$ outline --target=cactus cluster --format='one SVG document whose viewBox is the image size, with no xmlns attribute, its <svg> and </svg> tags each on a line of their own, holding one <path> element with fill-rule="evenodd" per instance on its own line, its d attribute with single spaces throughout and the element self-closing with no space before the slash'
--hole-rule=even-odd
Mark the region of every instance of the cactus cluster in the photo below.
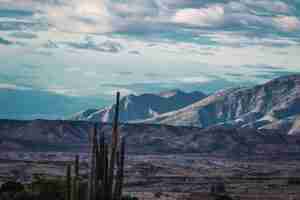
<svg viewBox="0 0 300 200">
<path fill-rule="evenodd" d="M 118 128 L 119 106 L 120 95 L 121 94 L 117 93 L 117 100 L 116 104 L 114 121 L 112 131 L 112 140 L 111 145 L 108 145 L 105 140 L 104 132 L 98 133 L 98 129 L 97 124 L 94 124 L 91 135 L 90 140 L 90 160 L 89 167 L 90 165 L 89 173 L 87 193 L 87 200 L 122 200 L 122 189 L 124 173 L 125 144 L 125 138 L 119 139 Z M 81 184 L 79 178 L 79 158 L 80 157 L 76 156 L 74 170 L 74 177 L 72 183 L 71 170 L 71 165 L 67 165 L 66 178 L 66 200 L 81 200 Z"/>
</svg>

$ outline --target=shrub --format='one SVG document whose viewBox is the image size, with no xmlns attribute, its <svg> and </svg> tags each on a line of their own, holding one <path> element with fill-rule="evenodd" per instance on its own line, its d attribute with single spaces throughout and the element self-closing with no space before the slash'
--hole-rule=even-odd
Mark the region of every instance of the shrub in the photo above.
<svg viewBox="0 0 300 200">
<path fill-rule="evenodd" d="M 64 200 L 66 187 L 64 181 L 58 180 L 52 180 L 40 179 L 32 183 L 32 185 L 34 192 L 38 197 L 38 199 L 49 200 L 54 200 L 52 199 L 59 200 Z"/>
<path fill-rule="evenodd" d="M 26 193 L 25 192 L 24 186 L 20 183 L 11 181 L 8 181 L 1 186 L 0 191 L 0 199 L 3 200 L 15 200 L 17 196 L 22 193 Z M 20 200 L 22 200 L 21 198 Z"/>
<path fill-rule="evenodd" d="M 122 200 L 138 200 L 138 198 L 137 197 L 133 197 L 128 195 L 125 196 L 124 197 L 123 195 Z"/>
<path fill-rule="evenodd" d="M 5 183 L 1 186 L 0 190 L 0 194 L 5 192 L 12 193 L 16 193 L 24 191 L 24 187 L 21 183 L 10 181 L 9 181 Z"/>
<path fill-rule="evenodd" d="M 234 200 L 228 195 L 218 195 L 220 196 L 216 196 L 215 199 L 216 200 Z"/>
<path fill-rule="evenodd" d="M 289 177 L 288 180 L 288 184 L 291 185 L 300 185 L 300 177 Z"/>
</svg>

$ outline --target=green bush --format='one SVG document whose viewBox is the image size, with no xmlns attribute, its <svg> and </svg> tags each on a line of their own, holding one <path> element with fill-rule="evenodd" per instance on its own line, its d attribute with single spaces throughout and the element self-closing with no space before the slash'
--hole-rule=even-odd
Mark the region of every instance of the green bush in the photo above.
<svg viewBox="0 0 300 200">
<path fill-rule="evenodd" d="M 0 200 L 55 200 L 64 200 L 65 192 L 65 187 L 64 182 L 59 180 L 55 180 L 37 179 L 29 186 L 25 186 L 20 183 L 10 181 L 3 184 L 0 189 Z"/>
<path fill-rule="evenodd" d="M 0 199 L 3 200 L 15 200 L 17 196 L 18 197 L 20 193 L 24 193 L 25 192 L 25 188 L 24 187 L 21 183 L 10 181 L 8 181 L 1 186 L 0 191 Z"/>
<path fill-rule="evenodd" d="M 220 196 L 216 196 L 215 199 L 216 200 L 234 200 L 228 195 L 218 195 Z"/>
<path fill-rule="evenodd" d="M 125 196 L 124 197 L 123 195 L 122 200 L 138 200 L 138 198 L 136 197 L 132 197 L 128 195 Z"/>
<path fill-rule="evenodd" d="M 300 177 L 289 177 L 288 180 L 288 184 L 291 185 L 300 185 Z"/>
<path fill-rule="evenodd" d="M 1 186 L 0 190 L 0 194 L 3 193 L 16 193 L 24 191 L 24 187 L 21 183 L 10 181 L 9 181 L 5 183 Z"/>
<path fill-rule="evenodd" d="M 44 179 L 40 179 L 35 181 L 31 184 L 31 185 L 33 193 L 41 199 L 46 200 L 54 200 L 52 199 L 59 200 L 64 200 L 66 192 L 66 188 L 65 183 L 64 181 L 55 179 L 51 180 Z"/>
</svg>

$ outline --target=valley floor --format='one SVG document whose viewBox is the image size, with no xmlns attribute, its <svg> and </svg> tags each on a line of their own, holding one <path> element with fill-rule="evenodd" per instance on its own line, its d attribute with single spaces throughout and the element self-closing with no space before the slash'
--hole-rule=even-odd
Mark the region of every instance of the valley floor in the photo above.
<svg viewBox="0 0 300 200">
<path fill-rule="evenodd" d="M 234 160 L 191 154 L 181 155 L 129 155 L 126 159 L 125 171 L 126 171 L 125 191 L 144 200 L 151 200 L 158 199 L 165 200 L 169 199 L 182 200 L 201 200 L 210 199 L 209 193 L 213 185 L 223 183 L 226 189 L 226 193 L 235 199 L 292 200 L 300 199 L 300 160 L 257 160 L 253 159 L 249 160 Z M 64 177 L 66 169 L 66 164 L 74 159 L 75 154 L 69 153 L 33 153 L 0 153 L 0 182 L 17 179 L 23 182 L 30 182 L 34 176 L 52 177 Z M 80 168 L 82 177 L 86 177 L 88 154 L 80 154 L 81 162 Z"/>
</svg>

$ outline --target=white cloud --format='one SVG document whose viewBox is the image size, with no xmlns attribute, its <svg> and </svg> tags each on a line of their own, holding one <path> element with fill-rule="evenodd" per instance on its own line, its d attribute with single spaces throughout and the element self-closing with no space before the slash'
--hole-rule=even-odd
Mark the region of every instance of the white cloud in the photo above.
<svg viewBox="0 0 300 200">
<path fill-rule="evenodd" d="M 210 4 L 206 7 L 196 8 L 186 8 L 177 10 L 173 16 L 171 21 L 176 23 L 202 27 L 213 27 L 218 28 L 239 26 L 242 31 L 242 27 L 250 27 L 271 28 L 279 30 L 285 32 L 289 32 L 298 31 L 300 26 L 300 21 L 297 17 L 288 15 L 291 9 L 286 3 L 280 1 L 260 0 L 262 1 L 245 0 L 238 2 L 232 2 L 221 4 Z M 284 13 L 286 15 L 281 15 Z"/>
<path fill-rule="evenodd" d="M 72 96 L 81 96 L 79 91 L 78 91 L 74 89 L 69 89 L 61 87 L 50 87 L 52 88 L 48 88 L 43 91 L 54 93 L 59 95 Z"/>
<path fill-rule="evenodd" d="M 196 9 L 192 8 L 182 9 L 177 12 L 176 13 L 173 18 L 172 21 L 178 23 L 182 23 L 191 25 L 202 26 L 217 26 L 221 24 L 223 24 L 224 20 L 225 13 L 224 12 L 224 7 L 220 5 L 215 5 L 205 8 Z"/>
<path fill-rule="evenodd" d="M 174 81 L 178 81 L 184 83 L 203 83 L 211 81 L 212 80 L 208 78 L 203 76 L 198 76 L 196 77 L 186 77 L 178 78 Z"/>
<path fill-rule="evenodd" d="M 114 88 L 114 89 L 104 92 L 105 95 L 112 96 L 116 94 L 118 92 L 120 92 L 121 97 L 130 95 L 131 94 L 136 94 L 134 91 L 126 88 Z"/>
<path fill-rule="evenodd" d="M 57 29 L 70 32 L 84 32 L 88 33 L 92 32 L 109 32 L 113 31 L 113 24 L 112 26 L 113 17 L 107 9 L 106 5 L 105 0 L 87 0 L 83 1 L 79 0 L 70 0 L 67 5 L 47 6 L 46 8 L 42 7 L 46 14 L 45 16 L 50 24 Z"/>
<path fill-rule="evenodd" d="M 119 16 L 131 19 L 137 20 L 146 19 L 150 17 L 154 17 L 158 16 L 161 9 L 163 9 L 156 3 L 159 1 L 147 0 L 129 0 L 120 2 L 122 1 L 110 3 L 109 2 L 108 6 L 112 12 Z"/>
<path fill-rule="evenodd" d="M 288 13 L 290 10 L 290 6 L 286 3 L 282 1 L 272 0 L 243 0 L 242 2 L 248 6 L 256 7 L 265 9 L 267 11 L 283 13 Z"/>
<path fill-rule="evenodd" d="M 278 16 L 273 18 L 274 23 L 277 28 L 283 31 L 289 32 L 294 31 L 300 30 L 300 21 L 297 17 L 289 16 Z"/>
<path fill-rule="evenodd" d="M 13 84 L 0 83 L 0 89 L 4 89 L 15 90 L 31 90 L 31 88 L 22 86 L 20 86 Z"/>
<path fill-rule="evenodd" d="M 81 70 L 79 67 L 68 67 L 70 68 L 66 68 L 65 71 L 68 72 L 77 72 Z"/>
<path fill-rule="evenodd" d="M 91 71 L 86 71 L 88 72 L 84 72 L 84 75 L 88 77 L 97 77 L 98 76 L 97 72 Z"/>
<path fill-rule="evenodd" d="M 155 32 L 164 27 L 161 23 L 174 23 L 203 27 L 211 27 L 222 28 L 222 26 L 234 26 L 247 27 L 252 26 L 264 28 L 274 28 L 286 32 L 297 31 L 299 20 L 293 14 L 296 8 L 292 4 L 288 4 L 283 1 L 277 0 L 251 0 L 229 1 L 226 3 L 215 3 L 218 1 L 206 1 L 200 2 L 193 0 L 127 0 L 123 1 L 115 0 L 22 0 L 15 1 L 7 0 L 0 0 L 0 7 L 7 6 L 35 10 L 40 12 L 35 12 L 34 18 L 38 20 L 44 20 L 45 24 L 49 24 L 54 30 L 57 29 L 61 31 L 85 33 L 104 33 L 118 31 L 144 31 Z M 273 17 L 277 15 L 284 15 L 287 17 Z"/>
</svg>

